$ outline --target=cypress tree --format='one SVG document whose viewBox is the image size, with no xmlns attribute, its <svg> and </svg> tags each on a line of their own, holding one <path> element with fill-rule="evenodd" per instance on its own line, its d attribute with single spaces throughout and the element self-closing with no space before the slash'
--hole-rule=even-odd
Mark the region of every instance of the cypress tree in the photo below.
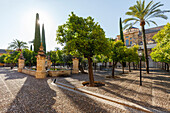
<svg viewBox="0 0 170 113">
<path fill-rule="evenodd" d="M 32 52 L 32 46 L 31 44 L 30 49 Z"/>
<path fill-rule="evenodd" d="M 39 15 L 37 12 L 36 17 L 35 28 L 35 32 L 34 45 L 34 51 L 37 53 L 39 50 L 39 48 L 41 44 L 41 42 L 40 38 L 41 40 L 40 35 L 40 25 L 38 21 L 39 21 Z"/>
<path fill-rule="evenodd" d="M 46 45 L 45 38 L 45 34 L 44 23 L 42 26 L 42 44 L 45 52 L 46 54 Z"/>
<path fill-rule="evenodd" d="M 120 38 L 124 44 L 124 38 L 123 33 L 122 24 L 121 17 L 120 20 Z"/>
<path fill-rule="evenodd" d="M 120 38 L 124 45 L 125 45 L 124 40 L 123 31 L 122 26 L 122 22 L 120 17 Z M 126 67 L 126 62 L 123 62 L 123 67 Z M 123 68 L 123 70 L 124 70 L 124 69 Z"/>
</svg>

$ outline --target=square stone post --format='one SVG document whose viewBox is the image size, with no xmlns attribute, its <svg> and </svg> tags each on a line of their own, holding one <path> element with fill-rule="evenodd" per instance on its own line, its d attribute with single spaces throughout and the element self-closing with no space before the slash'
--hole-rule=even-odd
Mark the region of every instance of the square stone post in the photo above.
<svg viewBox="0 0 170 113">
<path fill-rule="evenodd" d="M 52 64 L 50 57 L 51 56 L 47 56 L 47 69 L 50 69 Z"/>
<path fill-rule="evenodd" d="M 25 60 L 23 56 L 22 51 L 18 60 L 18 72 L 22 72 L 23 67 L 24 69 L 25 64 Z"/>
<path fill-rule="evenodd" d="M 47 68 L 50 69 L 52 64 L 51 60 L 47 59 Z"/>
<path fill-rule="evenodd" d="M 36 74 L 36 78 L 46 78 L 47 73 L 45 67 L 45 63 L 46 55 L 44 53 L 42 44 L 41 43 L 40 50 L 38 51 L 38 55 L 36 56 L 37 60 L 37 67 Z"/>
<path fill-rule="evenodd" d="M 72 73 L 75 74 L 79 73 L 79 59 L 75 58 L 71 60 L 73 60 L 73 68 Z"/>
<path fill-rule="evenodd" d="M 22 72 L 23 67 L 24 69 L 25 64 L 25 60 L 23 58 L 19 58 L 18 61 L 18 72 Z"/>
</svg>

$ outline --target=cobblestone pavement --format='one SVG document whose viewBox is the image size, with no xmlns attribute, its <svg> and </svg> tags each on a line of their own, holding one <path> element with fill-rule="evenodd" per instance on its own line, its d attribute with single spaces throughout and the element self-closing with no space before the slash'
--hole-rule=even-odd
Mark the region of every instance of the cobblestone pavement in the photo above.
<svg viewBox="0 0 170 113">
<path fill-rule="evenodd" d="M 0 66 L 0 113 L 40 113 L 38 112 L 45 113 L 55 113 L 59 112 L 59 113 L 63 112 L 68 113 L 84 113 L 90 113 L 94 112 L 98 113 L 100 112 L 107 113 L 116 112 L 114 113 L 127 112 L 123 110 L 112 106 L 107 104 L 102 103 L 95 100 L 64 89 L 51 85 L 51 78 L 43 79 L 35 79 L 34 77 L 24 74 L 16 72 L 18 71 L 11 70 L 8 68 L 1 68 Z"/>
<path fill-rule="evenodd" d="M 83 113 L 81 112 L 88 113 L 97 113 L 101 112 L 106 113 L 116 113 L 129 112 L 128 109 L 126 111 L 116 107 L 103 103 L 91 98 L 89 98 L 67 90 L 51 85 L 52 79 L 54 78 L 40 79 L 35 79 L 34 77 L 11 70 L 8 68 L 0 68 L 0 113 L 14 113 L 12 112 L 18 113 L 22 112 L 31 113 L 36 113 L 41 112 L 45 113 L 50 112 L 50 113 L 61 112 L 69 113 L 78 112 Z M 143 86 L 139 86 L 139 73 L 137 70 L 132 72 L 128 74 L 119 74 L 120 69 L 116 69 L 117 74 L 115 74 L 121 78 L 116 79 L 106 78 L 105 76 L 112 74 L 110 71 L 100 71 L 94 72 L 94 76 L 96 81 L 100 81 L 105 82 L 106 85 L 101 87 L 82 87 L 81 83 L 88 80 L 88 74 L 77 74 L 70 77 L 56 77 L 57 81 L 76 87 L 80 87 L 87 90 L 104 95 L 126 101 L 135 103 L 136 104 L 157 109 L 163 111 L 170 112 L 169 105 L 170 107 L 170 73 L 162 72 L 158 70 L 153 70 L 150 75 L 143 74 Z"/>
<path fill-rule="evenodd" d="M 170 73 L 168 72 L 162 71 L 158 69 L 151 68 L 150 70 L 150 74 L 146 74 L 145 70 L 144 72 L 143 70 L 142 77 L 142 86 L 139 86 L 139 70 L 132 70 L 132 72 L 128 73 L 127 69 L 125 72 L 127 74 L 119 74 L 121 73 L 121 69 L 116 69 L 116 76 L 120 77 L 121 78 L 114 79 L 110 78 L 106 78 L 106 76 L 111 75 L 111 71 L 100 71 L 94 72 L 94 75 L 95 81 L 101 81 L 105 83 L 105 86 L 99 87 L 82 87 L 82 82 L 87 81 L 88 81 L 88 74 L 83 74 L 73 75 L 70 77 L 63 78 L 58 76 L 57 81 L 59 82 L 74 86 L 79 88 L 80 87 L 87 90 L 97 93 L 107 96 L 119 99 L 125 101 L 132 102 L 139 105 L 147 107 L 156 109 L 161 111 L 170 112 Z"/>
</svg>

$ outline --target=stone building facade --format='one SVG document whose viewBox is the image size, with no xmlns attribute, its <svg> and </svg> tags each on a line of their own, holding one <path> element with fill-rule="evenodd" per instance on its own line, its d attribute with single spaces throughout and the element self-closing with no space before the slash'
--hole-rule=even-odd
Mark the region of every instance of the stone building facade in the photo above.
<svg viewBox="0 0 170 113">
<path fill-rule="evenodd" d="M 142 32 L 138 29 L 140 28 L 133 27 L 130 29 L 126 30 L 123 32 L 124 36 L 124 42 L 127 47 L 133 46 L 134 45 L 138 45 L 143 49 L 144 49 L 143 45 L 142 36 Z M 159 31 L 165 26 L 160 26 L 156 27 L 147 29 L 145 29 L 146 40 L 147 46 L 149 65 L 149 67 L 159 67 L 157 62 L 154 62 L 151 58 L 150 54 L 152 50 L 152 47 L 153 49 L 156 45 L 156 42 L 152 39 L 154 35 L 158 33 L 158 31 Z M 116 40 L 120 40 L 120 35 L 117 35 L 117 36 Z M 143 68 L 145 66 L 143 63 Z M 142 62 L 144 63 L 146 62 Z"/>
<path fill-rule="evenodd" d="M 142 45 L 143 44 L 142 41 L 142 32 L 138 29 L 140 28 L 133 27 L 129 29 L 128 29 L 123 32 L 124 36 L 124 41 L 126 46 L 138 45 Z M 159 26 L 157 27 L 146 29 L 145 28 L 146 40 L 147 44 L 155 44 L 155 42 L 152 38 L 157 32 L 161 30 L 161 28 L 165 27 L 163 26 Z M 117 36 L 116 40 L 120 40 L 120 35 L 117 35 Z"/>
</svg>

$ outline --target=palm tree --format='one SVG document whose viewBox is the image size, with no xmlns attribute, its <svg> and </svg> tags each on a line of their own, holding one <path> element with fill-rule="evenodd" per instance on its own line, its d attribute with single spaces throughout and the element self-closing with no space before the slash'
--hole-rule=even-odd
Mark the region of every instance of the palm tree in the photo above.
<svg viewBox="0 0 170 113">
<path fill-rule="evenodd" d="M 145 58 L 146 66 L 146 70 L 149 75 L 149 66 L 147 50 L 146 44 L 145 27 L 144 27 L 146 22 L 150 27 L 150 23 L 152 23 L 156 25 L 157 25 L 155 21 L 151 20 L 151 18 L 156 18 L 154 17 L 159 18 L 168 19 L 168 17 L 163 13 L 170 12 L 170 10 L 162 10 L 158 8 L 162 6 L 165 4 L 160 4 L 160 2 L 155 3 L 152 1 L 149 2 L 146 6 L 145 8 L 145 0 L 143 0 L 143 2 L 140 1 L 142 0 L 138 0 L 137 2 L 136 0 L 136 5 L 130 7 L 129 10 L 131 11 L 126 12 L 126 15 L 132 16 L 132 18 L 128 18 L 123 21 L 124 23 L 130 26 L 131 26 L 139 22 L 141 27 L 142 32 L 142 36 L 144 49 Z M 127 24 L 130 21 L 132 21 L 132 23 Z"/>
<path fill-rule="evenodd" d="M 10 43 L 8 49 L 17 49 L 17 51 L 21 51 L 21 49 L 26 48 L 28 48 L 28 46 L 25 46 L 28 44 L 25 42 L 21 41 L 17 39 L 14 39 L 16 40 L 12 40 L 14 41 Z"/>
</svg>

